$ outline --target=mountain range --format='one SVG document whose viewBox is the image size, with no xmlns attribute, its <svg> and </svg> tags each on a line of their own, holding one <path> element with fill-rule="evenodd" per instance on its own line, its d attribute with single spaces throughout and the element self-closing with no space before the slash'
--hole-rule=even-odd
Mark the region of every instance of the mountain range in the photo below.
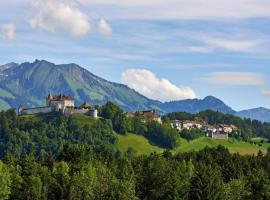
<svg viewBox="0 0 270 200">
<path fill-rule="evenodd" d="M 108 81 L 97 76 L 76 64 L 65 64 L 57 65 L 44 60 L 37 60 L 32 63 L 26 62 L 21 64 L 11 63 L 0 66 L 0 109 L 7 109 L 11 107 L 16 108 L 21 104 L 26 107 L 41 106 L 45 104 L 45 98 L 49 93 L 56 94 L 67 94 L 72 96 L 75 100 L 76 104 L 80 104 L 86 101 L 95 104 L 101 105 L 108 101 L 112 101 L 116 103 L 126 111 L 130 111 L 146 109 L 155 109 L 161 113 L 173 112 L 184 111 L 182 112 L 196 113 L 200 111 L 209 109 L 225 113 L 258 120 L 270 122 L 270 110 L 265 108 L 258 108 L 237 112 L 216 97 L 208 96 L 203 99 L 191 99 L 167 102 L 163 103 L 162 102 L 150 99 L 142 95 L 125 85 Z"/>
</svg>

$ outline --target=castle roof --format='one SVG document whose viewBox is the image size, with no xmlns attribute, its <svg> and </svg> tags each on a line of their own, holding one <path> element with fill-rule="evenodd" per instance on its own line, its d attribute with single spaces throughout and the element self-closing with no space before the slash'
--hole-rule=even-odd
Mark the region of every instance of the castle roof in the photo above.
<svg viewBox="0 0 270 200">
<path fill-rule="evenodd" d="M 87 109 L 92 108 L 94 107 L 90 104 L 91 103 L 85 102 L 79 107 L 82 108 L 89 108 Z"/>
<path fill-rule="evenodd" d="M 56 95 L 52 96 L 50 93 L 47 97 L 48 100 L 53 100 L 57 101 L 66 100 L 72 100 L 74 99 L 70 96 L 59 94 L 61 95 Z"/>
</svg>

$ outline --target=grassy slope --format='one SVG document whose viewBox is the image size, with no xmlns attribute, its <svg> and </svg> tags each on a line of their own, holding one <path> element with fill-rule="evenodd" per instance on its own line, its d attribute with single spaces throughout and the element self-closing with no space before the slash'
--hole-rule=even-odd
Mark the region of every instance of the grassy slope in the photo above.
<svg viewBox="0 0 270 200">
<path fill-rule="evenodd" d="M 219 140 L 208 138 L 201 137 L 188 143 L 185 139 L 179 139 L 179 147 L 173 150 L 174 153 L 197 151 L 202 149 L 207 146 L 210 147 L 214 147 L 220 145 L 227 147 L 231 153 L 238 153 L 242 155 L 246 155 L 247 154 L 251 155 L 253 154 L 257 154 L 260 149 L 264 153 L 266 153 L 267 148 L 270 147 L 270 143 L 264 143 L 261 147 L 257 144 L 251 144 L 246 142 L 238 141 L 232 139 L 226 140 Z M 130 147 L 134 148 L 138 155 L 145 154 L 149 154 L 153 152 L 161 152 L 165 149 L 160 148 L 149 143 L 149 142 L 145 137 L 138 135 L 133 134 L 129 134 L 125 136 L 121 135 L 118 135 L 119 142 L 118 143 L 118 147 L 122 152 L 126 151 Z"/>
<path fill-rule="evenodd" d="M 10 108 L 10 105 L 6 102 L 4 100 L 0 99 L 0 109 L 1 107 L 0 112 L 2 110 L 6 110 Z"/>
<path fill-rule="evenodd" d="M 183 140 L 180 141 L 180 145 L 176 150 L 175 148 L 175 152 L 186 152 L 197 151 L 204 148 L 206 146 L 210 147 L 214 147 L 219 145 L 223 145 L 229 149 L 231 153 L 238 153 L 243 155 L 248 154 L 257 154 L 259 150 L 260 150 L 265 153 L 267 149 L 270 145 L 269 143 L 264 143 L 261 147 L 257 144 L 251 144 L 246 142 L 238 141 L 232 139 L 226 140 L 220 140 L 202 137 L 197 139 L 190 142 Z"/>
<path fill-rule="evenodd" d="M 124 152 L 130 147 L 131 147 L 136 150 L 137 155 L 145 154 L 149 154 L 153 152 L 162 152 L 163 150 L 163 149 L 153 145 L 149 143 L 149 141 L 144 137 L 139 135 L 133 134 L 128 134 L 126 135 L 118 135 L 118 147 L 120 151 Z"/>
</svg>

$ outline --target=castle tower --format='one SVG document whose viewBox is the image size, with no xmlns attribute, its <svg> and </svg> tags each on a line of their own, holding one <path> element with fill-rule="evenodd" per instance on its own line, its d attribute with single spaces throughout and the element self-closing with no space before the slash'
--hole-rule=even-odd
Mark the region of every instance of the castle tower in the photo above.
<svg viewBox="0 0 270 200">
<path fill-rule="evenodd" d="M 20 104 L 20 106 L 18 108 L 18 114 L 21 114 L 24 110 L 23 106 Z"/>
<path fill-rule="evenodd" d="M 50 92 L 46 98 L 46 105 L 49 106 L 50 106 L 50 103 L 53 98 L 53 96 L 51 94 Z"/>
</svg>

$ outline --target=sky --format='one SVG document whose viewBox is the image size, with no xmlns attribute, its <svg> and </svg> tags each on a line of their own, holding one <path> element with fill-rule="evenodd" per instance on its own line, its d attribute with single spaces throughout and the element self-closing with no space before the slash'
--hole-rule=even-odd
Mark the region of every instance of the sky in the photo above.
<svg viewBox="0 0 270 200">
<path fill-rule="evenodd" d="M 270 0 L 147 0 L 23 0 L 0 0 L 0 64 L 12 62 L 32 62 L 36 59 L 43 59 L 57 64 L 70 63 L 76 63 L 93 73 L 108 80 L 125 84 L 146 96 L 163 102 L 168 101 L 195 98 L 203 98 L 209 94 L 219 98 L 234 109 L 239 110 L 260 107 L 270 108 Z"/>
</svg>

